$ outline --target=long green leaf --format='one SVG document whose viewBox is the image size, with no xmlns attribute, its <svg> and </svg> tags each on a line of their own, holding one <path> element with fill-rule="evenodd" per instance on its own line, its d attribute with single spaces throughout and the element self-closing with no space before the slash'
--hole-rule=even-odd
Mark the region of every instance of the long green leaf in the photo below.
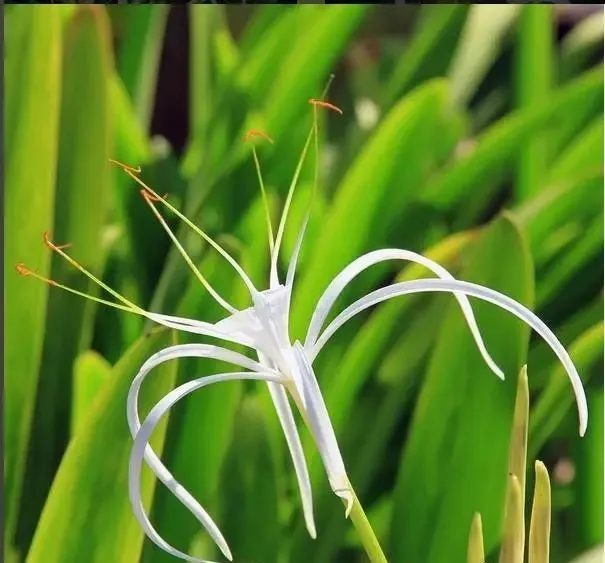
<svg viewBox="0 0 605 563">
<path fill-rule="evenodd" d="M 567 414 L 571 411 L 573 404 L 573 396 L 570 391 L 568 379 L 562 367 L 557 364 L 553 370 L 548 384 L 537 400 L 532 410 L 530 418 L 529 443 L 529 455 L 530 459 L 535 457 L 542 446 L 558 427 Z M 603 323 L 600 322 L 585 332 L 570 345 L 569 352 L 585 385 L 586 385 L 597 369 L 602 365 L 603 349 Z"/>
<path fill-rule="evenodd" d="M 538 108 L 551 94 L 553 66 L 554 7 L 550 5 L 529 4 L 521 8 L 516 55 L 516 86 L 517 108 Z M 543 130 L 529 139 L 520 155 L 515 188 L 517 200 L 521 201 L 541 190 L 544 186 L 548 163 L 549 140 L 547 132 Z"/>
<path fill-rule="evenodd" d="M 493 547 L 498 537 L 507 479 L 507 462 L 517 376 L 525 356 L 528 332 L 517 319 L 479 302 L 474 308 L 489 351 L 508 377 L 503 384 L 488 370 L 479 354 L 457 307 L 453 303 L 448 309 L 415 410 L 398 473 L 391 533 L 391 553 L 393 561 L 424 561 L 431 563 L 463 559 L 466 552 L 466 538 L 474 513 L 478 511 L 483 515 L 485 544 L 487 551 Z M 461 277 L 495 288 L 530 306 L 533 296 L 531 264 L 524 239 L 511 219 L 504 215 L 489 226 L 477 244 Z M 507 262 L 505 271 L 498 265 Z"/>
<path fill-rule="evenodd" d="M 111 190 L 111 171 L 109 163 L 112 129 L 110 120 L 108 83 L 111 61 L 108 21 L 104 7 L 85 6 L 78 9 L 66 25 L 64 42 L 59 156 L 54 224 L 50 237 L 59 244 L 74 242 L 73 257 L 99 277 L 102 273 L 104 257 L 100 250 L 102 230 L 105 224 Z M 31 537 L 55 472 L 68 441 L 70 420 L 69 411 L 71 400 L 70 394 L 73 366 L 77 354 L 91 345 L 95 304 L 56 289 L 49 296 L 43 357 L 40 373 L 31 449 L 25 478 L 30 482 L 25 498 L 27 509 L 20 524 L 23 534 Z M 61 257 L 55 254 L 52 261 L 52 279 L 86 293 L 97 293 L 96 286 Z M 65 334 L 74 335 L 66 339 Z"/>
<path fill-rule="evenodd" d="M 169 9 L 168 5 L 142 5 L 137 7 L 131 6 L 121 6 L 123 21 L 123 26 L 121 32 L 120 48 L 117 55 L 117 65 L 119 73 L 136 110 L 136 114 L 142 127 L 145 131 L 149 130 L 155 100 L 154 95 L 157 90 L 156 84 L 159 70 L 161 52 Z"/>
<path fill-rule="evenodd" d="M 410 43 L 406 46 L 399 62 L 392 71 L 383 96 L 383 104 L 384 108 L 390 108 L 397 99 L 408 92 L 415 85 L 423 81 L 443 74 L 446 70 L 453 53 L 455 45 L 466 18 L 468 6 L 462 5 L 448 5 L 434 6 L 426 5 L 421 8 L 420 21 Z"/>
<path fill-rule="evenodd" d="M 590 428 L 585 437 L 577 441 L 576 452 L 576 475 L 573 484 L 577 494 L 577 500 L 573 514 L 574 518 L 575 533 L 579 544 L 586 547 L 604 542 L 604 513 L 603 500 L 605 496 L 603 479 L 604 471 L 604 394 L 603 389 L 589 389 L 588 396 L 588 406 L 591 419 Z"/>
<path fill-rule="evenodd" d="M 521 7 L 516 5 L 500 5 L 496 8 L 482 5 L 473 5 L 470 10 L 462 35 L 453 59 L 449 74 L 452 85 L 452 97 L 455 104 L 460 106 L 468 104 L 485 75 L 499 54 L 506 36 L 510 31 L 519 13 Z"/>
<path fill-rule="evenodd" d="M 22 280 L 14 271 L 15 264 L 22 261 L 44 277 L 50 273 L 50 254 L 42 244 L 41 233 L 52 224 L 55 196 L 61 81 L 61 41 L 60 14 L 51 7 L 38 6 L 32 7 L 15 7 L 12 22 L 23 31 L 12 36 L 13 41 L 6 46 L 4 126 L 5 160 L 4 231 L 11 239 L 4 252 L 5 288 L 5 325 L 4 386 L 5 396 L 4 425 L 4 464 L 6 493 L 5 516 L 5 537 L 10 544 L 15 529 L 26 455 L 34 409 L 39 370 L 42 354 L 46 304 L 48 287 L 34 279 Z"/>
<path fill-rule="evenodd" d="M 539 107 L 511 113 L 480 135 L 473 151 L 450 166 L 422 192 L 421 197 L 423 201 L 429 202 L 441 209 L 445 209 L 456 203 L 466 194 L 479 189 L 486 190 L 486 177 L 489 186 L 496 185 L 506 167 L 523 148 L 526 140 L 539 130 L 555 115 L 566 116 L 562 120 L 572 119 L 576 112 L 581 111 L 583 106 L 595 100 L 602 100 L 603 80 L 602 68 L 588 72 L 553 95 Z"/>
<path fill-rule="evenodd" d="M 71 429 L 71 436 L 73 437 L 77 428 L 81 426 L 85 419 L 97 396 L 110 381 L 112 373 L 110 364 L 101 356 L 92 350 L 88 350 L 80 355 L 76 359 L 74 367 L 72 390 Z"/>
<path fill-rule="evenodd" d="M 143 543 L 143 533 L 132 512 L 128 492 L 128 462 L 132 441 L 125 415 L 126 401 L 131 381 L 144 361 L 153 353 L 176 342 L 170 331 L 158 330 L 151 335 L 140 339 L 115 366 L 112 373 L 112 381 L 98 397 L 83 426 L 78 429 L 65 454 L 43 511 L 26 563 L 49 563 L 82 560 L 98 563 L 110 561 L 130 563 L 139 559 Z M 141 391 L 142 416 L 174 386 L 177 362 L 171 362 L 157 369 Z M 142 482 L 142 497 L 146 506 L 150 506 L 156 484 L 150 473 L 144 472 Z M 162 421 L 151 442 L 157 454 L 163 450 L 166 421 Z"/>
</svg>

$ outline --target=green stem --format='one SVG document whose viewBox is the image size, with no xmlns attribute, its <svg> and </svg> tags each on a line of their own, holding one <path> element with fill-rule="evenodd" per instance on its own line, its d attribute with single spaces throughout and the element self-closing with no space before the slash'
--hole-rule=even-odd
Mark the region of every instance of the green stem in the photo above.
<svg viewBox="0 0 605 563">
<path fill-rule="evenodd" d="M 354 491 L 351 486 L 351 491 L 353 494 L 354 500 L 350 515 L 351 520 L 358 534 L 364 549 L 371 563 L 388 563 L 377 538 L 365 513 Z"/>
</svg>

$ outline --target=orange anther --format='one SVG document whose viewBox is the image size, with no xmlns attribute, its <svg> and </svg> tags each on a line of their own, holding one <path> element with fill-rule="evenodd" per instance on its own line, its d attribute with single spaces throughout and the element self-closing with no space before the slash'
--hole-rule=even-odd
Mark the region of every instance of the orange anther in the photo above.
<svg viewBox="0 0 605 563">
<path fill-rule="evenodd" d="M 244 136 L 244 141 L 246 142 L 250 141 L 253 137 L 259 137 L 264 139 L 273 144 L 273 140 L 267 134 L 260 130 L 256 129 L 252 129 L 248 131 L 247 131 L 245 135 Z"/>
<path fill-rule="evenodd" d="M 141 195 L 147 200 L 153 202 L 158 202 L 167 199 L 169 193 L 165 193 L 163 197 L 161 198 L 155 195 L 148 189 L 144 188 L 140 190 Z"/>
<path fill-rule="evenodd" d="M 52 250 L 61 250 L 67 248 L 71 246 L 71 243 L 69 243 L 61 245 L 57 245 L 55 244 L 49 239 L 49 235 L 48 231 L 45 231 L 43 235 L 44 241 L 47 246 Z"/>
<path fill-rule="evenodd" d="M 140 174 L 141 170 L 140 166 L 136 167 L 133 167 L 114 159 L 109 159 L 110 162 L 118 166 L 119 166 L 127 172 L 129 172 L 135 174 Z"/>
<path fill-rule="evenodd" d="M 329 102 L 324 101 L 315 99 L 309 99 L 309 103 L 313 104 L 313 105 L 325 108 L 325 109 L 329 109 L 338 113 L 341 115 L 343 114 L 343 111 L 337 106 Z"/>
<path fill-rule="evenodd" d="M 28 269 L 24 264 L 20 263 L 16 265 L 16 270 L 20 276 L 28 276 L 31 274 L 31 270 Z"/>
</svg>

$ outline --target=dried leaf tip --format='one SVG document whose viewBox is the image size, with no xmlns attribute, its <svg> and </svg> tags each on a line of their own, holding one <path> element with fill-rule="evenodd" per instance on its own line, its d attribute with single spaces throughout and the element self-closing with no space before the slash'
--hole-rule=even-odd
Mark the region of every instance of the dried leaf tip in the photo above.
<svg viewBox="0 0 605 563">
<path fill-rule="evenodd" d="M 124 171 L 129 172 L 135 174 L 140 174 L 142 170 L 140 166 L 134 167 L 126 164 L 114 159 L 109 159 L 109 163 L 110 162 L 122 168 Z"/>
<path fill-rule="evenodd" d="M 51 250 L 55 251 L 62 250 L 71 246 L 72 244 L 73 243 L 68 243 L 61 245 L 57 245 L 50 240 L 48 231 L 45 231 L 43 234 L 44 241 L 47 247 L 48 246 Z"/>
<path fill-rule="evenodd" d="M 318 106 L 327 109 L 331 110 L 341 115 L 343 115 L 343 111 L 337 106 L 329 102 L 315 99 L 311 98 L 310 100 L 309 98 L 309 103 L 315 106 Z"/>
<path fill-rule="evenodd" d="M 261 138 L 273 144 L 274 142 L 272 138 L 264 132 L 260 130 L 256 129 L 249 129 L 244 136 L 244 142 L 248 142 L 255 138 Z"/>
</svg>

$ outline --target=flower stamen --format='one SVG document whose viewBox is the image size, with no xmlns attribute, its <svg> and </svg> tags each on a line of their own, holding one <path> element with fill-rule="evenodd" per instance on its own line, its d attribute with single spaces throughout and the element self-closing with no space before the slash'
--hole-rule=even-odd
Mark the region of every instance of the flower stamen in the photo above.
<svg viewBox="0 0 605 563">
<path fill-rule="evenodd" d="M 149 206 L 160 223 L 175 245 L 194 274 L 214 299 L 224 308 L 232 314 L 237 313 L 236 309 L 220 296 L 194 264 L 193 261 L 178 240 L 155 205 L 156 202 L 165 202 L 166 194 L 163 199 L 159 197 L 154 193 L 143 187 L 140 192 L 146 202 Z"/>
<path fill-rule="evenodd" d="M 320 107 L 331 110 L 343 116 L 343 110 L 334 104 L 326 101 L 309 98 L 309 103 L 317 107 Z"/>
<path fill-rule="evenodd" d="M 244 142 L 248 142 L 252 140 L 252 139 L 256 137 L 258 138 L 262 138 L 273 144 L 274 142 L 272 138 L 264 132 L 260 130 L 256 129 L 249 129 L 244 136 Z"/>
<path fill-rule="evenodd" d="M 208 235 L 198 227 L 182 213 L 164 198 L 162 198 L 138 176 L 140 171 L 140 167 L 135 168 L 115 160 L 109 160 L 113 163 L 119 166 L 137 183 L 149 194 L 153 196 L 164 205 L 190 228 L 200 236 L 227 260 L 240 276 L 244 282 L 251 294 L 254 295 L 258 292 L 251 280 L 234 258 Z"/>
<path fill-rule="evenodd" d="M 255 167 L 261 191 L 267 226 L 270 255 L 272 255 L 274 250 L 274 239 L 269 206 L 259 160 L 255 145 L 252 143 L 252 153 Z M 266 140 L 271 143 L 273 143 L 273 141 L 267 134 L 260 130 L 256 129 L 251 129 L 244 135 L 244 142 L 250 142 L 253 138 L 258 137 Z"/>
</svg>

